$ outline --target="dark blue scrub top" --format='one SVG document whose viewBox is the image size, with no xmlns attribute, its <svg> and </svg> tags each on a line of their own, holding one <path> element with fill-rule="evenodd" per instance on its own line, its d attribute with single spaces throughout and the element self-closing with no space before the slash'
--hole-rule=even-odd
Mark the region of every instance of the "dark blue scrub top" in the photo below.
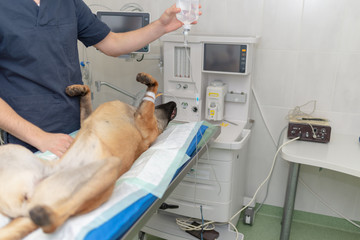
<svg viewBox="0 0 360 240">
<path fill-rule="evenodd" d="M 82 0 L 41 0 L 40 7 L 32 0 L 0 0 L 0 97 L 8 103 L 18 114 L 46 131 L 56 133 L 69 133 L 80 128 L 79 99 L 68 97 L 64 91 L 67 86 L 73 84 L 82 84 L 77 45 L 78 39 L 87 46 L 93 45 L 104 39 L 111 30 L 94 15 Z M 10 135 L 7 142 L 23 144 L 34 151 L 35 149 Z"/>
</svg>

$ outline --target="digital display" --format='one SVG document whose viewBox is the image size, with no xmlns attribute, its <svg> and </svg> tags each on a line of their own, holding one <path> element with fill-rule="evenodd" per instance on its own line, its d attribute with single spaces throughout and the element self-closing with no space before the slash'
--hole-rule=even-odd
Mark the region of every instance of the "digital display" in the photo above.
<svg viewBox="0 0 360 240">
<path fill-rule="evenodd" d="M 108 25 L 112 32 L 118 33 L 121 32 L 126 32 L 138 29 L 142 27 L 143 23 L 143 18 L 140 16 L 131 16 L 111 15 L 113 16 L 108 15 L 104 15 L 101 17 L 101 21 L 102 21 Z"/>
<path fill-rule="evenodd" d="M 204 44 L 204 61 L 203 70 L 208 71 L 220 72 L 239 73 L 246 73 L 246 63 L 247 47 L 246 45 L 224 44 L 210 44 L 206 43 L 208 44 Z"/>
</svg>

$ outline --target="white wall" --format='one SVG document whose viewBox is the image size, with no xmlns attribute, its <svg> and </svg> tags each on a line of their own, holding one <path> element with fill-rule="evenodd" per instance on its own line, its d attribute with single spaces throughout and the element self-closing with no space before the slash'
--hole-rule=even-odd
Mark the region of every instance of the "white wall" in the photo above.
<svg viewBox="0 0 360 240">
<path fill-rule="evenodd" d="M 192 33 L 238 35 L 256 35 L 261 37 L 255 56 L 253 76 L 253 88 L 260 106 L 252 99 L 251 117 L 255 120 L 249 151 L 247 185 L 247 195 L 252 196 L 258 186 L 266 176 L 271 165 L 275 149 L 275 143 L 286 122 L 285 117 L 289 110 L 312 100 L 317 100 L 317 115 L 330 118 L 333 132 L 351 133 L 360 135 L 360 46 L 360 2 L 356 0 L 230 0 L 223 1 L 208 0 L 201 0 L 203 15 L 196 26 L 191 29 Z M 360 220 L 360 179 L 327 170 L 320 171 L 316 168 L 302 166 L 300 175 L 307 184 L 334 207 L 353 219 Z M 91 47 L 87 52 L 91 63 L 94 80 L 105 80 L 121 86 L 126 90 L 135 93 L 142 88 L 134 82 L 136 72 L 145 71 L 161 80 L 162 73 L 157 60 L 149 60 L 138 63 L 104 57 Z M 271 182 L 267 204 L 279 206 L 283 205 L 288 168 L 288 164 L 279 158 Z M 89 4 L 102 4 L 114 10 L 120 9 L 125 3 L 134 2 L 141 4 L 145 10 L 151 12 L 153 20 L 158 18 L 163 11 L 175 1 L 163 0 L 142 1 L 102 0 L 85 0 Z M 331 215 L 333 214 L 316 200 L 300 183 L 296 203 L 296 209 Z M 101 96 L 95 92 L 96 103 L 114 98 L 127 99 L 103 88 Z M 157 40 L 152 46 L 152 54 L 160 54 L 160 44 Z M 269 128 L 270 134 L 266 128 L 259 109 L 262 111 L 265 121 Z M 262 201 L 265 192 L 261 192 L 256 201 Z M 91 6 L 94 11 L 107 9 L 97 6 Z"/>
</svg>

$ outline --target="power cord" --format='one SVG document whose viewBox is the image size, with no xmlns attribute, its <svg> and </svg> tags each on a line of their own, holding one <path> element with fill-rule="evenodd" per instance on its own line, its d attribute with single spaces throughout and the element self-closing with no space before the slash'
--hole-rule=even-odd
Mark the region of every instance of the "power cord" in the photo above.
<svg viewBox="0 0 360 240">
<path fill-rule="evenodd" d="M 271 174 L 268 182 L 267 183 L 266 191 L 265 196 L 263 200 L 260 204 L 254 211 L 254 213 L 255 217 L 257 213 L 261 208 L 266 200 L 268 196 L 270 184 L 273 171 L 271 171 Z M 281 147 L 280 146 L 281 141 L 282 137 L 282 136 L 284 132 L 287 128 L 287 126 L 283 128 L 279 136 L 277 144 L 277 148 Z"/>
<path fill-rule="evenodd" d="M 302 183 L 308 191 L 314 195 L 323 205 L 327 207 L 331 210 L 336 214 L 344 219 L 358 228 L 360 228 L 360 225 L 356 223 L 338 211 L 334 209 L 325 201 L 316 193 L 307 185 L 301 177 L 299 177 L 300 184 L 301 183 Z"/>
<path fill-rule="evenodd" d="M 293 119 L 298 117 L 301 116 L 306 116 L 311 117 L 311 115 L 315 112 L 316 108 L 316 105 L 317 101 L 315 100 L 311 100 L 306 103 L 302 105 L 298 106 L 297 105 L 294 109 L 290 110 L 287 116 L 287 120 Z M 300 109 L 310 104 L 313 104 L 313 108 L 311 112 L 310 113 L 306 113 Z"/>
<path fill-rule="evenodd" d="M 132 11 L 130 12 L 136 11 L 143 12 L 144 10 L 141 5 L 140 5 L 136 3 L 128 3 L 124 5 L 122 6 L 124 7 L 121 7 L 120 11 Z"/>
</svg>

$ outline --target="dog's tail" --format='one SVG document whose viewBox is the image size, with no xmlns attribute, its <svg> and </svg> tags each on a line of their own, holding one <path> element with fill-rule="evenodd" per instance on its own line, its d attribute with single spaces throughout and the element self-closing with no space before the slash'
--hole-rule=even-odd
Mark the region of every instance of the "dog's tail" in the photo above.
<svg viewBox="0 0 360 240">
<path fill-rule="evenodd" d="M 14 219 L 8 224 L 4 227 L 0 229 L 0 239 L 3 240 L 19 240 L 23 238 L 29 234 L 37 229 L 38 227 L 30 218 L 26 217 L 19 217 Z"/>
</svg>

